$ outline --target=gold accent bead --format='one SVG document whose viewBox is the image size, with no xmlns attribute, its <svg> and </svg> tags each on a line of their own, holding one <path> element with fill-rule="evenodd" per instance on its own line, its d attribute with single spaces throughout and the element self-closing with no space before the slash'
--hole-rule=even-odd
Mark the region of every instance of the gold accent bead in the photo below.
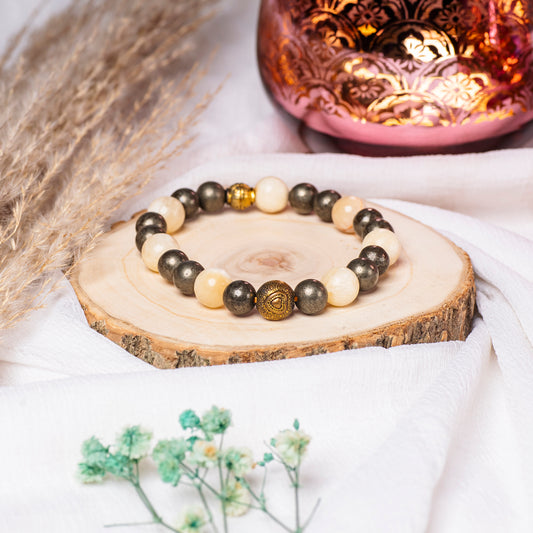
<svg viewBox="0 0 533 533">
<path fill-rule="evenodd" d="M 244 210 L 252 206 L 255 201 L 255 189 L 243 183 L 235 183 L 228 188 L 226 192 L 226 201 L 234 210 Z"/>
<path fill-rule="evenodd" d="M 291 315 L 295 302 L 295 297 L 292 288 L 285 282 L 277 280 L 273 280 L 265 283 L 258 289 L 256 307 L 261 316 L 265 319 L 275 321 L 284 319 Z"/>
</svg>

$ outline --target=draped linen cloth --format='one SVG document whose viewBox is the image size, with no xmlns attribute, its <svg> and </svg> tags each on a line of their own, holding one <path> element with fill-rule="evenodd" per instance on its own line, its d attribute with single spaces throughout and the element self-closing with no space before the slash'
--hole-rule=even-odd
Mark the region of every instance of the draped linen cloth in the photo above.
<svg viewBox="0 0 533 533">
<path fill-rule="evenodd" d="M 322 498 L 308 532 L 529 532 L 533 530 L 533 390 L 533 148 L 512 148 L 477 154 L 396 158 L 369 158 L 335 153 L 305 154 L 309 143 L 271 105 L 260 84 L 254 57 L 255 19 L 259 2 L 226 1 L 215 19 L 203 28 L 198 58 L 206 58 L 215 43 L 221 47 L 202 88 L 211 88 L 231 74 L 198 126 L 198 137 L 189 151 L 172 162 L 141 195 L 130 202 L 115 218 L 127 218 L 158 196 L 214 178 L 224 184 L 242 181 L 252 184 L 265 175 L 278 175 L 290 186 L 302 181 L 366 198 L 406 214 L 438 230 L 470 254 L 476 275 L 478 313 L 468 340 L 391 348 L 367 348 L 285 361 L 160 371 L 149 366 L 90 329 L 68 281 L 48 297 L 45 305 L 4 335 L 0 349 L 0 467 L 0 531 L 96 532 L 106 524 L 150 519 L 131 488 L 118 480 L 98 486 L 82 485 L 75 476 L 81 442 L 93 434 L 110 443 L 125 425 L 140 424 L 160 439 L 179 434 L 177 416 L 187 407 L 203 412 L 214 404 L 231 409 L 234 421 L 227 442 L 249 446 L 260 459 L 266 441 L 297 418 L 312 440 L 302 468 L 302 506 L 304 516 Z M 179 499 L 173 489 L 159 481 L 153 468 L 145 469 L 146 491 L 170 523 L 189 499 Z M 283 518 L 291 517 L 293 496 L 280 468 L 270 476 L 268 493 L 273 508 Z M 258 512 L 230 521 L 231 531 L 271 532 L 280 529 Z M 8 1 L 2 28 L 12 31 L 20 22 L 19 13 L 27 12 L 35 2 Z M 157 526 L 138 526 L 123 531 L 158 531 Z"/>
</svg>

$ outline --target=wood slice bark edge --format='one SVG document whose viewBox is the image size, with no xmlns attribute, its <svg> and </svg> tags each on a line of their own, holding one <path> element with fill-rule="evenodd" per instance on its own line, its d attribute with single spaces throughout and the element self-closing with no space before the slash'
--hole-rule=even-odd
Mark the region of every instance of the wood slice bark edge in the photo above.
<svg viewBox="0 0 533 533">
<path fill-rule="evenodd" d="M 387 324 L 358 335 L 347 335 L 310 343 L 288 343 L 265 349 L 257 346 L 239 346 L 224 352 L 207 346 L 181 345 L 174 339 L 155 336 L 141 329 L 132 332 L 132 325 L 111 316 L 94 304 L 74 277 L 71 282 L 77 294 L 90 326 L 98 332 L 121 346 L 133 355 L 159 368 L 173 368 L 268 361 L 299 357 L 338 351 L 348 349 L 375 346 L 387 348 L 404 344 L 412 344 L 459 340 L 465 340 L 471 329 L 475 306 L 475 293 L 474 274 L 468 255 L 461 249 L 450 243 L 464 263 L 463 282 L 438 309 L 432 309 L 418 315 L 410 316 L 403 320 Z"/>
</svg>

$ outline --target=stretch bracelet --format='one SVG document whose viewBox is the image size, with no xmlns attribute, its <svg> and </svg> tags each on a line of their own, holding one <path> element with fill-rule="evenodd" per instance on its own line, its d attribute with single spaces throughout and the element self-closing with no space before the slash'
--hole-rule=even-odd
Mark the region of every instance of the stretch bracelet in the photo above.
<svg viewBox="0 0 533 533">
<path fill-rule="evenodd" d="M 327 304 L 338 307 L 350 305 L 360 292 L 375 289 L 379 279 L 400 256 L 401 245 L 390 223 L 386 221 L 378 210 L 365 206 L 362 200 L 353 196 L 342 197 L 334 190 L 319 191 L 310 183 L 300 183 L 289 190 L 283 181 L 275 177 L 265 177 L 258 182 L 254 188 L 242 183 L 233 184 L 227 189 L 218 183 L 211 181 L 202 184 L 196 192 L 188 188 L 177 189 L 171 196 L 155 199 L 136 222 L 136 245 L 146 266 L 176 286 L 184 295 L 196 297 L 200 303 L 209 308 L 225 307 L 236 316 L 247 316 L 255 308 L 264 319 L 281 320 L 291 315 L 295 306 L 305 315 L 316 315 L 322 312 Z M 301 215 L 315 213 L 323 222 L 331 222 L 343 233 L 356 233 L 362 240 L 362 248 L 358 257 L 350 261 L 346 267 L 333 268 L 320 280 L 306 279 L 297 284 L 294 290 L 285 282 L 278 280 L 266 281 L 257 290 L 246 280 L 232 280 L 224 270 L 216 268 L 205 268 L 199 263 L 188 258 L 172 235 L 180 229 L 186 220 L 195 216 L 199 210 L 209 213 L 219 213 L 227 205 L 236 210 L 244 210 L 254 206 L 264 213 L 277 213 L 284 210 L 288 204 Z"/>
</svg>

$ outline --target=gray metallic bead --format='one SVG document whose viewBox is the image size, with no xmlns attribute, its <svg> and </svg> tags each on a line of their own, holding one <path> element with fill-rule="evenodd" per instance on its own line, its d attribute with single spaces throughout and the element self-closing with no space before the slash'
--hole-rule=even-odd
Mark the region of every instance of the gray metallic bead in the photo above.
<svg viewBox="0 0 533 533">
<path fill-rule="evenodd" d="M 361 257 L 351 260 L 347 267 L 355 273 L 359 281 L 360 291 L 367 291 L 372 289 L 377 285 L 379 277 L 379 270 L 375 264 L 367 258 Z"/>
<path fill-rule="evenodd" d="M 315 195 L 317 194 L 317 189 L 312 184 L 306 183 L 300 183 L 292 188 L 289 194 L 289 202 L 291 206 L 298 214 L 307 215 L 313 212 L 313 207 Z"/>
<path fill-rule="evenodd" d="M 144 243 L 148 237 L 157 233 L 165 233 L 160 226 L 151 225 L 142 227 L 137 233 L 135 241 L 137 249 L 141 251 Z"/>
<path fill-rule="evenodd" d="M 162 232 L 166 232 L 167 228 L 167 224 L 164 218 L 161 214 L 153 212 L 145 212 L 137 219 L 135 227 L 136 233 L 142 228 L 146 226 L 155 226 L 161 228 Z"/>
<path fill-rule="evenodd" d="M 341 199 L 341 195 L 337 192 L 333 190 L 325 190 L 317 194 L 314 199 L 314 205 L 313 205 L 315 214 L 324 222 L 332 222 L 332 218 L 331 213 L 333 206 L 337 200 Z"/>
<path fill-rule="evenodd" d="M 211 181 L 201 184 L 197 191 L 200 207 L 208 213 L 215 213 L 219 212 L 224 208 L 226 197 L 226 192 L 223 186 L 216 182 Z"/>
<path fill-rule="evenodd" d="M 173 272 L 173 284 L 185 295 L 191 296 L 194 295 L 194 285 L 196 278 L 205 268 L 196 261 L 188 260 L 179 264 Z"/>
<path fill-rule="evenodd" d="M 359 211 L 354 218 L 353 225 L 355 233 L 361 238 L 364 238 L 364 232 L 367 225 L 371 222 L 378 219 L 382 219 L 381 213 L 377 210 L 373 208 L 366 208 Z"/>
<path fill-rule="evenodd" d="M 384 219 L 377 219 L 368 223 L 364 230 L 363 237 L 375 229 L 382 228 L 394 232 L 394 230 L 392 226 L 389 222 Z"/>
<path fill-rule="evenodd" d="M 385 273 L 389 266 L 390 262 L 389 257 L 386 251 L 382 248 L 378 246 L 370 245 L 362 249 L 359 255 L 360 258 L 365 258 L 369 260 L 375 264 L 378 269 L 380 276 Z"/>
<path fill-rule="evenodd" d="M 308 315 L 315 315 L 321 313 L 327 305 L 328 295 L 326 287 L 319 281 L 315 279 L 307 279 L 300 282 L 294 289 L 296 305 L 301 312 Z"/>
<path fill-rule="evenodd" d="M 195 215 L 199 208 L 199 199 L 197 193 L 191 189 L 187 188 L 181 188 L 172 193 L 172 196 L 177 199 L 181 202 L 185 210 L 186 218 L 189 219 Z"/>
<path fill-rule="evenodd" d="M 237 316 L 243 316 L 248 314 L 255 308 L 256 293 L 255 289 L 250 283 L 243 280 L 236 280 L 229 284 L 224 291 L 223 296 L 223 301 L 226 308 L 232 313 Z"/>
<path fill-rule="evenodd" d="M 161 276 L 167 281 L 173 283 L 173 277 L 174 271 L 181 262 L 189 260 L 186 254 L 180 250 L 172 249 L 167 251 L 162 254 L 158 261 L 158 270 Z"/>
</svg>

